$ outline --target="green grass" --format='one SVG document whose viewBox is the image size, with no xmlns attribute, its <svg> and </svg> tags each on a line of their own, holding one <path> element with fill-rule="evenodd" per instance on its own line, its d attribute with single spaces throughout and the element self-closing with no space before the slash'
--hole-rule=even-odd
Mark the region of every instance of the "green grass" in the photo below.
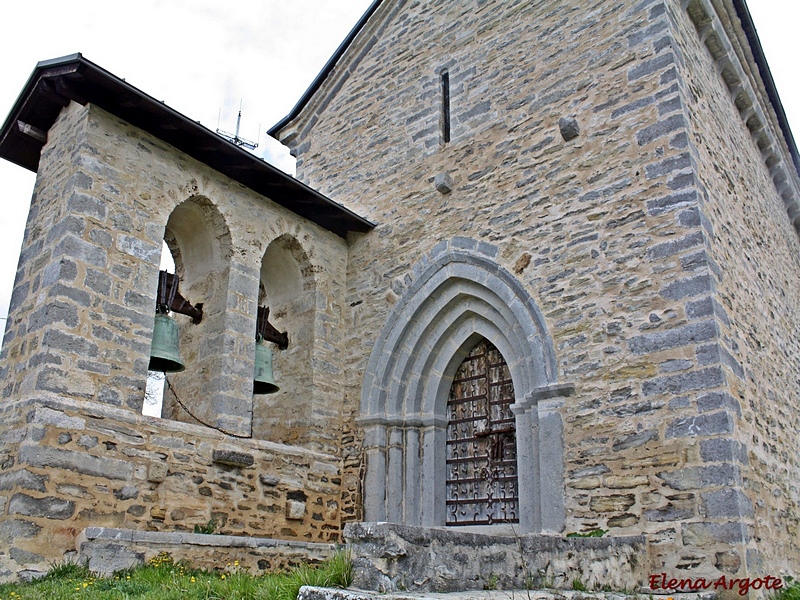
<svg viewBox="0 0 800 600">
<path fill-rule="evenodd" d="M 795 581 L 790 577 L 784 579 L 785 587 L 776 594 L 772 596 L 772 600 L 800 600 L 800 582 Z"/>
<path fill-rule="evenodd" d="M 167 554 L 161 554 L 146 565 L 105 579 L 94 577 L 86 567 L 72 564 L 55 565 L 45 577 L 28 584 L 0 584 L 0 600 L 60 600 L 64 599 L 111 600 L 294 600 L 301 586 L 308 585 L 331 587 L 346 587 L 352 582 L 352 568 L 349 554 L 341 552 L 319 566 L 302 565 L 287 573 L 252 576 L 240 570 L 237 564 L 222 573 L 194 570 L 173 561 Z"/>
</svg>

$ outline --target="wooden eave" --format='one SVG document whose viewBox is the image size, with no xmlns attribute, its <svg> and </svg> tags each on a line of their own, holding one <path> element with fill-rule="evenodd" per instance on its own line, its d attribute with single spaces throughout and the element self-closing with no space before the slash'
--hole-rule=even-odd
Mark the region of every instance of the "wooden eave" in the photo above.
<svg viewBox="0 0 800 600">
<path fill-rule="evenodd" d="M 61 110 L 72 101 L 85 105 L 90 103 L 167 143 L 186 154 L 295 213 L 342 237 L 349 232 L 366 232 L 375 227 L 372 223 L 180 113 L 91 62 L 79 53 L 38 63 L 0 130 L 0 157 L 34 172 L 38 170 L 40 154 L 50 128 L 55 122 Z"/>
</svg>

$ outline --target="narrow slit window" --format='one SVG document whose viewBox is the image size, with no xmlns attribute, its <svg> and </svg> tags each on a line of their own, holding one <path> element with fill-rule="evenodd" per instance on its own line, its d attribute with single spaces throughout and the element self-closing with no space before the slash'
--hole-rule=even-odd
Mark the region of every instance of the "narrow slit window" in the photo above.
<svg viewBox="0 0 800 600">
<path fill-rule="evenodd" d="M 447 71 L 443 71 L 441 75 L 442 105 L 442 137 L 444 143 L 449 143 L 451 134 L 450 119 L 450 87 L 449 74 Z"/>
</svg>

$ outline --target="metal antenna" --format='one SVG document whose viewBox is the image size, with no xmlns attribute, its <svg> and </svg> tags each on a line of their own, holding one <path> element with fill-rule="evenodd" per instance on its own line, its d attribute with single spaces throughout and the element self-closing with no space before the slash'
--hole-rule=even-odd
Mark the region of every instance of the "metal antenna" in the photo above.
<svg viewBox="0 0 800 600">
<path fill-rule="evenodd" d="M 240 100 L 240 107 L 237 119 L 236 130 L 234 135 L 217 128 L 216 133 L 227 140 L 238 146 L 253 150 L 258 147 L 258 143 L 247 140 L 239 136 L 241 118 L 242 114 L 242 100 Z"/>
</svg>

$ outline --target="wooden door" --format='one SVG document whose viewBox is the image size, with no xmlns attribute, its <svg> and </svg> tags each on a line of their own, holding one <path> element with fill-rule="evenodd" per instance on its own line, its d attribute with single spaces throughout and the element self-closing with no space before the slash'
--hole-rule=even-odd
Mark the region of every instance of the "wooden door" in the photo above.
<svg viewBox="0 0 800 600">
<path fill-rule="evenodd" d="M 452 384 L 448 401 L 446 506 L 447 510 L 446 525 L 481 525 L 518 522 L 518 494 L 515 419 L 510 407 L 514 400 L 513 384 L 507 364 L 495 346 L 485 338 L 472 349 L 458 369 Z"/>
</svg>

